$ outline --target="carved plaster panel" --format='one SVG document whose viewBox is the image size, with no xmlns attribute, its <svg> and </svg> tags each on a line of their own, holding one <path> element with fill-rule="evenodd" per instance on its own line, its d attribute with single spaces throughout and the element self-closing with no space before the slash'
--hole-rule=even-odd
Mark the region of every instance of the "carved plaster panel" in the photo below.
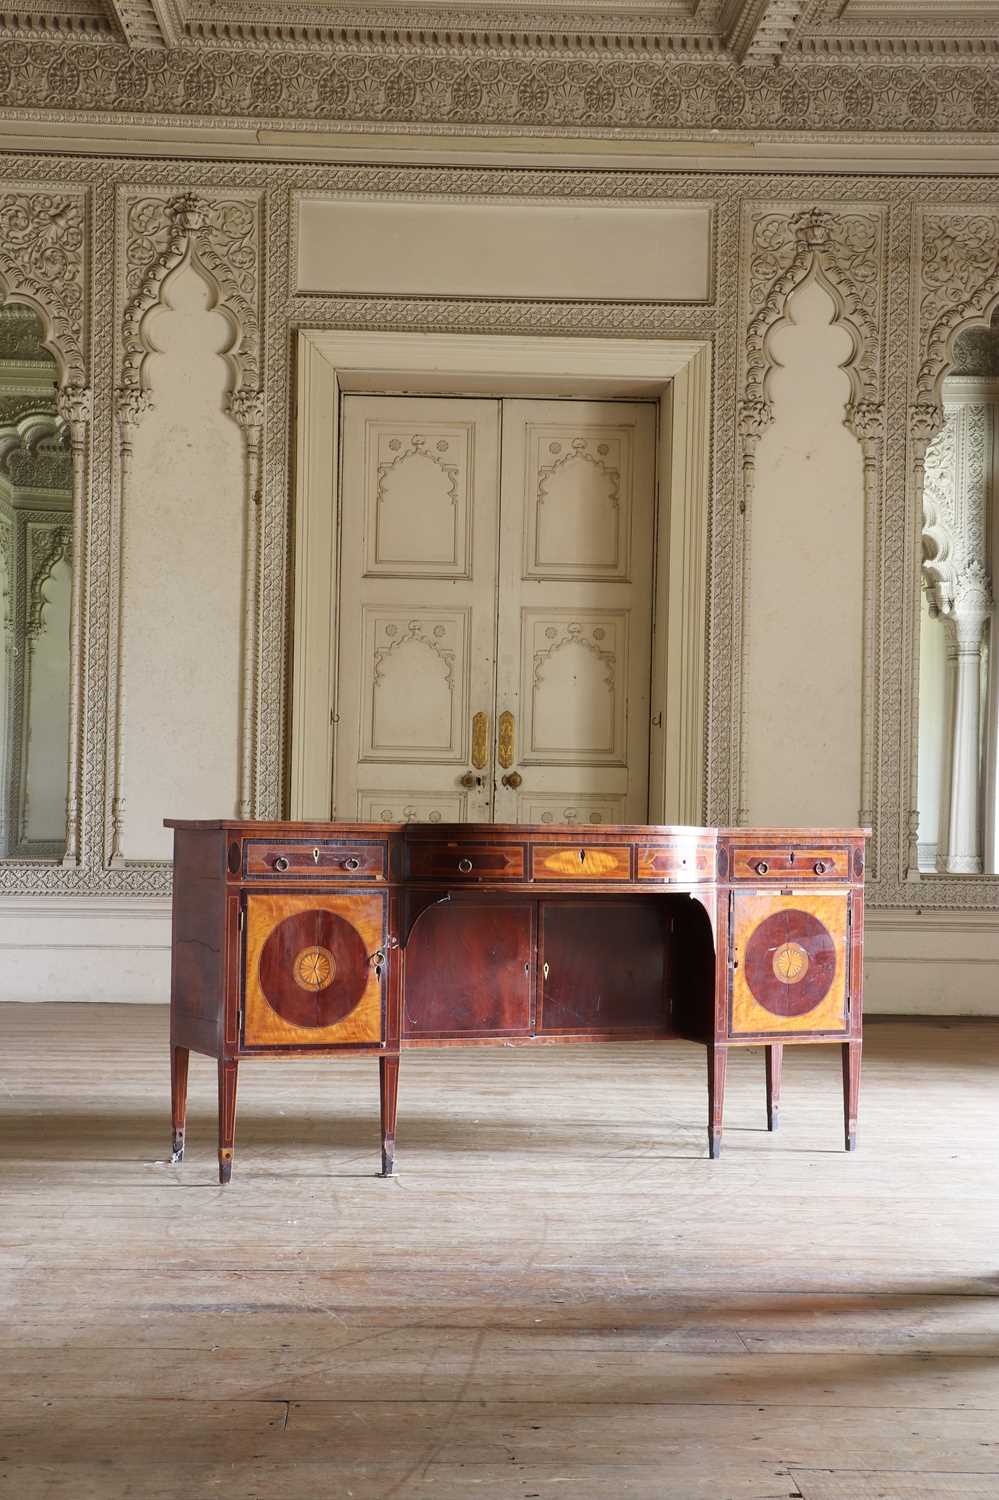
<svg viewBox="0 0 999 1500">
<path fill-rule="evenodd" d="M 837 320 L 850 332 L 855 349 L 845 368 L 852 392 L 842 418 L 861 446 L 864 462 L 865 520 L 864 646 L 860 822 L 865 827 L 876 822 L 877 609 L 876 566 L 880 527 L 884 422 L 882 370 L 886 263 L 885 212 L 873 204 L 818 204 L 802 210 L 784 203 L 750 203 L 744 207 L 740 263 L 745 331 L 742 344 L 740 398 L 735 415 L 743 455 L 736 562 L 741 578 L 739 616 L 743 638 L 733 660 L 733 702 L 739 728 L 734 737 L 734 785 L 738 787 L 737 822 L 747 821 L 744 769 L 741 759 L 741 728 L 751 707 L 746 700 L 745 633 L 751 587 L 746 532 L 751 523 L 756 454 L 760 440 L 774 419 L 767 380 L 773 363 L 769 340 L 773 330 L 786 315 L 790 298 L 809 278 L 817 277 L 833 299 Z M 876 839 L 868 865 L 877 867 Z"/>
<path fill-rule="evenodd" d="M 159 306 L 166 278 L 184 263 L 191 260 L 215 292 L 217 307 L 228 317 L 234 333 L 231 348 L 223 355 L 232 371 L 227 411 L 246 434 L 248 516 L 245 529 L 243 653 L 239 798 L 239 816 L 252 816 L 255 810 L 254 766 L 259 684 L 260 468 L 265 405 L 260 383 L 261 285 L 262 232 L 260 193 L 234 192 L 228 194 L 123 189 L 118 196 L 117 234 L 120 251 L 118 297 L 121 315 L 115 408 L 119 434 L 119 479 L 112 536 L 112 571 L 116 625 L 110 650 L 114 675 L 111 816 L 107 852 L 111 865 L 121 866 L 125 813 L 123 794 L 125 687 L 123 641 L 123 535 L 135 429 L 154 401 L 144 374 L 151 349 L 145 319 Z"/>
</svg>

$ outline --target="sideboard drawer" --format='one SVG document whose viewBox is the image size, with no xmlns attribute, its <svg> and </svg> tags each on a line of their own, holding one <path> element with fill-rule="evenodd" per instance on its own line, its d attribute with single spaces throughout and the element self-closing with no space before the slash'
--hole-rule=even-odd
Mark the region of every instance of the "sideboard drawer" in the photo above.
<svg viewBox="0 0 999 1500">
<path fill-rule="evenodd" d="M 468 881 L 523 880 L 525 872 L 524 846 L 517 844 L 474 845 L 457 842 L 451 843 L 438 842 L 412 843 L 409 847 L 409 873 L 414 878 L 455 878 Z"/>
<path fill-rule="evenodd" d="M 713 844 L 691 840 L 677 840 L 654 845 L 638 845 L 636 852 L 638 880 L 681 884 L 711 881 L 715 874 L 715 849 Z"/>
<path fill-rule="evenodd" d="M 847 847 L 777 846 L 763 847 L 746 845 L 731 847 L 732 879 L 736 881 L 768 881 L 793 882 L 821 880 L 835 882 L 850 881 L 850 851 Z"/>
<path fill-rule="evenodd" d="M 360 880 L 385 879 L 386 847 L 378 843 L 354 843 L 308 840 L 262 840 L 248 839 L 244 846 L 244 873 L 251 877 L 299 878 L 321 876 Z"/>
<path fill-rule="evenodd" d="M 628 845 L 580 844 L 549 845 L 537 844 L 532 847 L 532 875 L 535 880 L 566 880 L 629 881 L 631 877 L 631 851 Z"/>
</svg>

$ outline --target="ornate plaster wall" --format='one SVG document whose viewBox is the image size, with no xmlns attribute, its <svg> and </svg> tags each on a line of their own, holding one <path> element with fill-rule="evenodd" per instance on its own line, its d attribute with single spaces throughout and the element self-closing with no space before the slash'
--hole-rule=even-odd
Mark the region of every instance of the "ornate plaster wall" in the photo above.
<svg viewBox="0 0 999 1500">
<path fill-rule="evenodd" d="M 100 968 L 79 966 L 65 902 L 100 903 L 110 967 L 132 952 L 136 999 L 163 997 L 166 932 L 162 903 L 171 876 L 152 834 L 162 814 L 203 811 L 184 753 L 202 763 L 205 786 L 262 815 L 281 811 L 284 784 L 293 337 L 298 327 L 711 339 L 715 349 L 704 811 L 711 822 L 758 814 L 776 791 L 754 769 L 754 734 L 786 717 L 786 670 L 771 681 L 766 669 L 774 580 L 759 569 L 779 538 L 798 589 L 837 587 L 839 714 L 830 718 L 827 773 L 843 786 L 841 815 L 872 820 L 871 906 L 872 1004 L 891 1003 L 894 955 L 911 953 L 914 923 L 947 967 L 972 921 L 980 993 L 995 992 L 997 881 L 913 880 L 916 791 L 914 716 L 918 675 L 918 550 L 922 456 L 941 419 L 939 392 L 953 334 L 989 317 L 999 297 L 999 186 L 990 179 L 330 166 L 5 157 L 0 164 L 0 292 L 47 307 L 78 464 L 83 591 L 78 604 L 74 839 L 65 865 L 0 867 L 0 951 L 7 952 L 9 992 L 100 995 Z M 475 297 L 298 293 L 293 278 L 292 200 L 296 191 L 397 201 L 402 195 L 461 201 L 588 204 L 712 203 L 714 264 L 706 301 L 635 301 L 627 283 L 603 301 L 495 296 L 487 285 Z M 216 688 L 210 737 L 196 725 L 162 786 L 144 768 L 162 727 L 151 704 L 131 699 L 129 630 L 141 633 L 142 605 L 132 573 L 130 523 L 161 507 L 182 528 L 207 524 L 206 546 L 227 538 L 212 645 L 219 671 L 199 687 L 198 719 Z M 156 389 L 153 318 L 173 270 L 195 256 L 232 331 L 223 384 L 206 387 L 203 408 L 172 411 L 170 444 L 193 443 L 183 486 L 155 454 L 157 425 L 168 415 L 167 387 Z M 780 525 L 798 479 L 782 432 L 798 398 L 779 390 L 780 325 L 799 286 L 818 278 L 851 342 L 846 364 L 827 349 L 811 390 L 830 445 L 810 499 L 829 524 L 819 559 L 812 531 Z M 166 630 L 156 640 L 158 700 L 172 692 L 181 712 L 186 671 L 175 649 L 202 638 L 208 572 L 186 543 L 154 529 L 138 534 L 188 615 L 173 646 Z M 53 933 L 44 988 L 33 981 L 16 934 L 25 899 L 37 932 Z M 833 809 L 801 779 L 796 817 L 827 815 Z M 944 981 L 918 1004 L 949 1005 Z M 822 657 L 816 655 L 809 691 L 823 693 Z M 149 942 L 150 912 L 161 925 L 162 943 Z M 138 921 L 144 937 L 130 949 L 129 925 Z"/>
</svg>

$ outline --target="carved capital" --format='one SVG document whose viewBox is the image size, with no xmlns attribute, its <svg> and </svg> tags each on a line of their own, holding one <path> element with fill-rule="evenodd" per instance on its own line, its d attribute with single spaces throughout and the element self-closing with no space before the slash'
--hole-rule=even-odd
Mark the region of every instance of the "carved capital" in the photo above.
<svg viewBox="0 0 999 1500">
<path fill-rule="evenodd" d="M 881 442 L 884 435 L 884 406 L 881 402 L 860 401 L 848 405 L 845 416 L 845 421 L 848 428 L 865 448 Z"/>
<path fill-rule="evenodd" d="M 988 574 L 980 558 L 972 558 L 954 581 L 950 613 L 955 625 L 959 647 L 978 649 L 982 629 L 992 610 L 992 597 Z"/>
<path fill-rule="evenodd" d="M 745 448 L 753 452 L 756 444 L 774 421 L 772 402 L 766 399 L 748 398 L 739 402 L 737 422 L 739 435 L 743 440 Z"/>
<path fill-rule="evenodd" d="M 909 416 L 910 435 L 919 455 L 923 456 L 927 447 L 944 426 L 944 414 L 942 406 L 938 403 L 920 403 L 910 407 Z"/>
<path fill-rule="evenodd" d="M 152 409 L 154 404 L 148 391 L 138 386 L 119 386 L 116 392 L 115 409 L 120 429 L 124 432 L 138 426 L 145 415 Z"/>
<path fill-rule="evenodd" d="M 78 385 L 69 385 L 58 388 L 56 395 L 56 405 L 59 415 L 74 431 L 90 422 L 92 415 L 92 392 L 89 387 Z"/>
<path fill-rule="evenodd" d="M 251 433 L 258 434 L 263 425 L 265 410 L 265 399 L 263 390 L 240 388 L 229 393 L 228 398 L 228 411 L 237 424 Z"/>
</svg>

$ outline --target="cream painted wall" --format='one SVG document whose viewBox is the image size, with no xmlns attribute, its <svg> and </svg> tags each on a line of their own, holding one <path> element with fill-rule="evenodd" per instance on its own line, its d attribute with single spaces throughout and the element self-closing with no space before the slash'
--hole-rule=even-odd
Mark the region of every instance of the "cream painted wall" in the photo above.
<svg viewBox="0 0 999 1500">
<path fill-rule="evenodd" d="M 769 379 L 775 419 L 759 445 L 749 523 L 749 563 L 747 599 L 746 726 L 746 805 L 749 823 L 854 825 L 857 821 L 861 792 L 862 596 L 864 512 L 862 458 L 859 445 L 842 423 L 851 385 L 842 367 L 853 353 L 852 338 L 833 322 L 836 308 L 829 293 L 813 278 L 792 294 L 787 317 L 774 329 L 769 346 L 777 363 Z"/>
<path fill-rule="evenodd" d="M 168 277 L 162 303 L 149 319 L 149 336 L 158 351 L 146 366 L 154 405 L 137 429 L 125 527 L 123 777 L 125 807 L 123 853 L 127 859 L 171 858 L 173 836 L 161 826 L 164 817 L 228 817 L 235 812 L 238 773 L 241 587 L 245 494 L 243 438 L 223 406 L 232 375 L 222 354 L 233 343 L 229 320 L 211 308 L 212 295 L 203 277 L 187 264 Z"/>
</svg>

